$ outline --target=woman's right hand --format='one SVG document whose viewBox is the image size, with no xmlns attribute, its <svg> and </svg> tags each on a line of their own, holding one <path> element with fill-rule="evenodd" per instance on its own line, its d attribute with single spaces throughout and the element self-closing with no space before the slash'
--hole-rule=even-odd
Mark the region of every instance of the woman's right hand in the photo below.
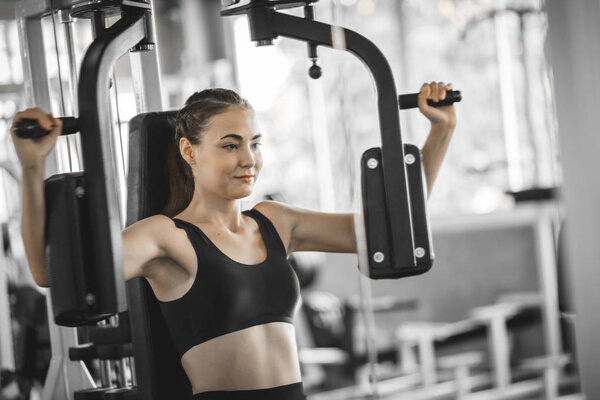
<svg viewBox="0 0 600 400">
<path fill-rule="evenodd" d="M 13 120 L 10 130 L 11 136 L 20 162 L 23 167 L 29 167 L 43 164 L 47 155 L 48 155 L 55 145 L 58 137 L 62 131 L 62 121 L 54 117 L 51 113 L 47 114 L 39 108 L 31 108 L 20 112 L 17 112 Z M 17 121 L 23 119 L 35 119 L 43 129 L 51 131 L 48 135 L 35 139 L 24 139 L 19 137 L 12 131 Z"/>
</svg>

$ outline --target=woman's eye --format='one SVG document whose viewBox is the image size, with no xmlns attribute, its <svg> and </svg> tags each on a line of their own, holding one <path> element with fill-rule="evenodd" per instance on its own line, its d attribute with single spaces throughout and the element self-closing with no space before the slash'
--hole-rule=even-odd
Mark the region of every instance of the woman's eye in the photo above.
<svg viewBox="0 0 600 400">
<path fill-rule="evenodd" d="M 231 143 L 233 144 L 228 144 L 223 146 L 223 148 L 230 150 L 236 149 L 239 146 L 236 144 Z M 251 145 L 255 148 L 257 148 L 263 144 L 261 143 L 254 143 Z"/>
</svg>

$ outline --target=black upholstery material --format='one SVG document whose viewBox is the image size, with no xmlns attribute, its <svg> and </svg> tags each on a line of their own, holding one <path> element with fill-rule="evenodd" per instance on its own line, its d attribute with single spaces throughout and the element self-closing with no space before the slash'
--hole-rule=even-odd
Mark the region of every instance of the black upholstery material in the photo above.
<svg viewBox="0 0 600 400">
<path fill-rule="evenodd" d="M 127 282 L 127 288 L 139 399 L 148 400 L 180 400 L 191 399 L 191 385 L 182 367 L 156 300 L 149 285 L 144 279 L 138 278 Z M 167 201 L 169 191 L 167 161 L 167 154 L 173 147 L 174 128 L 170 122 L 175 116 L 176 112 L 159 112 L 138 115 L 129 122 L 129 161 L 128 184 L 127 221 L 128 226 L 144 218 L 160 213 Z"/>
<path fill-rule="evenodd" d="M 45 180 L 46 218 L 45 224 L 46 252 L 46 261 L 48 265 L 55 324 L 74 327 L 91 324 L 107 318 L 118 311 L 118 306 L 115 302 L 115 290 L 110 278 L 113 272 L 103 268 L 95 254 L 97 250 L 90 240 L 90 223 L 87 211 L 87 198 L 85 194 L 85 177 L 83 172 L 55 174 Z"/>
</svg>

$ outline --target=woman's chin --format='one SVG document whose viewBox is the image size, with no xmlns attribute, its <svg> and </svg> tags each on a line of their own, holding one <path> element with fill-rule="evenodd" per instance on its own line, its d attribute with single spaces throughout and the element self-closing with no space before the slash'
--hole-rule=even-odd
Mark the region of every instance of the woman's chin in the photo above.
<svg viewBox="0 0 600 400">
<path fill-rule="evenodd" d="M 239 190 L 235 191 L 231 196 L 235 199 L 241 199 L 245 198 L 249 196 L 253 193 L 253 188 L 247 188 L 249 189 Z"/>
</svg>

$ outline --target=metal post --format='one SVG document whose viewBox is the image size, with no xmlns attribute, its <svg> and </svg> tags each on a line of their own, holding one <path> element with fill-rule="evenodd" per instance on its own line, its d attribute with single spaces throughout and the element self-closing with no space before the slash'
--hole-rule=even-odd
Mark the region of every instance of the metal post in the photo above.
<svg viewBox="0 0 600 400">
<path fill-rule="evenodd" d="M 496 387 L 499 389 L 506 389 L 510 384 L 511 379 L 509 353 L 510 355 L 510 349 L 505 317 L 497 314 L 492 316 L 489 325 L 490 334 L 489 339 L 491 343 L 490 347 L 492 354 L 493 367 Z"/>
<path fill-rule="evenodd" d="M 132 75 L 133 85 L 136 102 L 136 111 L 139 113 L 159 111 L 163 111 L 163 104 L 159 62 L 158 61 L 158 52 L 157 47 L 155 44 L 152 48 L 144 51 L 137 51 L 129 53 Z M 150 35 L 155 37 L 154 30 L 155 32 L 154 18 L 151 18 L 146 25 L 148 29 L 152 31 Z M 154 15 L 154 10 L 151 14 Z"/>
<path fill-rule="evenodd" d="M 534 161 L 533 166 L 533 180 L 526 184 L 527 187 L 541 187 L 541 175 L 540 166 L 542 166 L 539 135 L 534 126 L 533 120 L 531 103 L 533 99 L 531 95 L 532 89 L 531 85 L 532 78 L 531 69 L 528 54 L 528 45 L 526 23 L 527 13 L 518 13 L 519 23 L 519 42 L 522 49 L 520 55 L 520 62 L 523 73 L 523 90 L 522 94 L 524 99 L 523 104 L 526 135 L 531 147 Z M 501 80 L 501 85 L 505 84 Z"/>
<path fill-rule="evenodd" d="M 502 107 L 504 130 L 504 134 L 508 167 L 509 188 L 513 191 L 521 190 L 523 186 L 523 176 L 521 164 L 521 160 L 519 140 L 519 127 L 516 106 L 514 88 L 513 67 L 511 63 L 511 55 L 506 24 L 506 13 L 495 13 L 494 20 L 498 66 L 499 71 L 500 91 Z"/>
<path fill-rule="evenodd" d="M 64 9 L 58 12 L 59 21 L 63 27 L 69 63 L 69 85 L 70 103 L 71 107 L 69 111 L 69 115 L 74 116 L 79 116 L 77 91 L 78 75 L 78 71 L 73 34 L 73 20 L 68 10 Z M 83 161 L 81 158 L 81 143 L 80 134 L 75 135 L 68 135 L 66 138 L 70 146 L 71 151 L 70 156 L 73 162 L 73 166 L 72 171 L 79 171 L 83 170 Z"/>
<path fill-rule="evenodd" d="M 425 328 L 418 339 L 419 347 L 419 358 L 423 387 L 430 387 L 437 383 L 436 360 L 435 356 L 433 332 L 430 328 Z"/>
<path fill-rule="evenodd" d="M 599 271 L 600 249 L 598 242 L 600 235 L 600 187 L 597 183 L 597 172 L 600 168 L 600 142 L 598 138 L 597 108 L 598 102 L 596 93 L 600 92 L 600 81 L 597 76 L 600 69 L 600 49 L 593 44 L 600 41 L 600 2 L 584 0 L 546 0 L 546 6 L 549 22 L 548 48 L 554 73 L 555 95 L 559 128 L 559 141 L 562 154 L 564 177 L 563 195 L 568 229 L 566 231 L 566 272 L 570 277 L 571 291 L 575 314 L 575 329 L 579 369 L 583 391 L 588 399 L 600 399 L 600 380 L 597 375 L 600 370 L 600 347 L 597 342 L 600 329 L 600 314 L 597 307 L 600 302 L 600 275 Z"/>
<path fill-rule="evenodd" d="M 49 324 L 52 354 L 50 365 L 44 384 L 42 396 L 42 400 L 74 400 L 74 391 L 96 387 L 95 383 L 85 365 L 82 361 L 74 362 L 69 360 L 68 355 L 68 349 L 78 344 L 76 329 L 61 327 L 52 322 L 53 314 L 53 310 L 51 296 L 47 295 L 46 298 L 49 316 Z"/>
<path fill-rule="evenodd" d="M 536 220 L 535 230 L 536 242 L 536 250 L 538 262 L 538 276 L 542 300 L 542 317 L 544 340 L 546 356 L 550 359 L 545 372 L 546 379 L 544 400 L 553 400 L 558 397 L 559 381 L 561 368 L 559 362 L 562 351 L 558 299 L 558 285 L 556 267 L 556 247 L 554 243 L 554 221 L 553 208 L 548 207 L 539 209 L 539 216 Z"/>
<path fill-rule="evenodd" d="M 162 93 L 157 49 L 156 48 L 146 51 L 130 52 L 130 61 L 132 72 L 133 85 L 136 102 L 136 111 L 140 113 L 156 111 L 163 111 Z"/>
<path fill-rule="evenodd" d="M 0 268 L 0 369 L 4 370 L 15 371 L 15 363 L 13 347 L 13 340 L 11 326 L 11 317 L 9 304 L 7 274 L 7 267 Z M 6 255 L 3 250 L 0 250 L 0 265 L 5 266 L 7 265 Z M 3 243 L 3 234 L 0 228 L 0 243 Z"/>
<path fill-rule="evenodd" d="M 26 0 L 17 3 L 16 10 L 17 21 L 22 49 L 22 63 L 24 71 L 25 103 L 28 107 L 36 106 L 45 110 L 52 110 L 51 104 L 46 67 L 46 61 L 41 19 L 43 15 L 51 12 L 51 5 L 47 2 L 42 2 L 35 0 Z M 44 385 L 42 400 L 73 399 L 73 391 L 94 387 L 94 382 L 83 362 L 71 362 L 68 358 L 68 348 L 77 345 L 77 334 L 74 328 L 59 327 L 53 323 L 53 313 L 51 301 L 51 296 L 47 295 L 47 301 L 52 357 Z M 46 158 L 45 175 L 49 176 L 59 172 L 57 150 Z"/>
<path fill-rule="evenodd" d="M 40 2 L 36 4 L 32 1 L 23 1 L 16 4 L 16 12 L 19 35 L 22 49 L 21 53 L 22 59 L 24 90 L 25 88 L 25 100 L 24 102 L 27 107 L 38 107 L 45 110 L 51 110 L 51 105 L 47 73 L 45 68 L 46 62 L 44 43 L 41 20 L 40 14 L 49 10 L 44 3 Z M 55 150 L 46 158 L 46 166 L 45 170 L 48 176 L 58 172 L 58 162 Z"/>
</svg>

